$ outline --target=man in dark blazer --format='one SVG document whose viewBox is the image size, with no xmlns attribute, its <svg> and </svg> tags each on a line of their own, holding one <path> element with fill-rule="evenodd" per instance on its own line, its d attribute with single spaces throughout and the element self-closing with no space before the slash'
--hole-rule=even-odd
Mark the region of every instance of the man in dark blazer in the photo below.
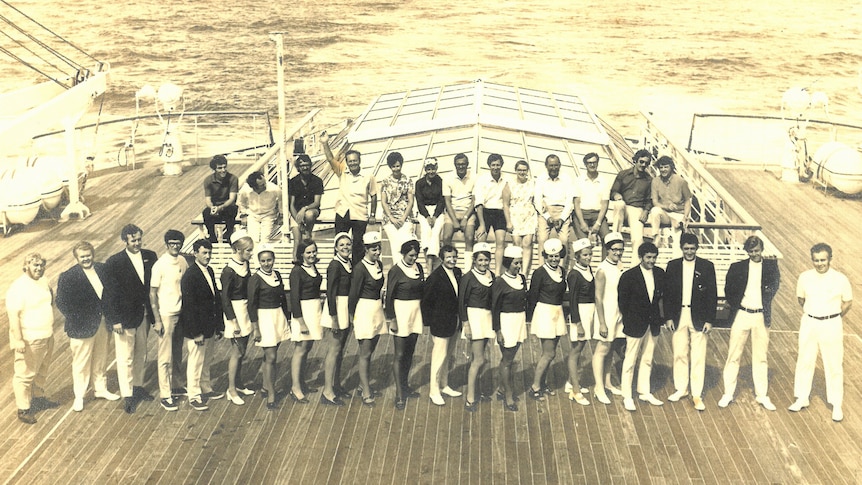
<svg viewBox="0 0 862 485">
<path fill-rule="evenodd" d="M 180 314 L 180 324 L 188 351 L 187 366 L 187 386 L 190 405 L 196 410 L 202 411 L 208 409 L 207 400 L 223 398 L 225 393 L 215 393 L 210 382 L 210 368 L 212 357 L 211 341 L 222 338 L 224 327 L 220 293 L 215 283 L 215 272 L 209 267 L 212 251 L 212 245 L 208 240 L 200 239 L 193 243 L 194 257 L 195 261 L 184 274 L 181 281 L 182 303 Z"/>
<path fill-rule="evenodd" d="M 618 302 L 623 324 L 623 331 L 626 336 L 626 351 L 623 363 L 621 380 L 625 408 L 630 411 L 636 410 L 632 394 L 632 387 L 635 367 L 642 349 L 638 371 L 637 389 L 640 400 L 659 407 L 663 402 L 654 397 L 650 389 L 650 377 L 656 337 L 660 334 L 661 324 L 672 324 L 663 314 L 662 301 L 666 291 L 666 275 L 662 269 L 654 267 L 658 254 L 658 249 L 653 243 L 645 242 L 638 247 L 639 265 L 623 273 L 618 284 Z"/>
<path fill-rule="evenodd" d="M 70 340 L 70 348 L 73 354 L 72 365 L 74 401 L 73 410 L 78 412 L 84 409 L 84 397 L 92 380 L 96 397 L 112 401 L 120 400 L 120 396 L 108 391 L 106 378 L 107 354 L 109 335 L 104 315 L 102 300 L 106 278 L 104 263 L 95 262 L 94 246 L 86 241 L 81 241 L 74 246 L 72 252 L 78 263 L 59 275 L 56 305 L 65 318 L 65 331 Z"/>
<path fill-rule="evenodd" d="M 741 356 L 750 332 L 752 337 L 752 375 L 754 383 L 756 402 L 773 412 L 776 408 L 767 395 L 768 387 L 768 366 L 767 355 L 771 317 L 771 302 L 779 287 L 780 273 L 776 259 L 763 259 L 763 241 L 757 236 L 750 236 L 743 245 L 750 258 L 732 264 L 728 270 L 725 283 L 725 296 L 729 305 L 732 322 L 728 356 L 723 373 L 724 393 L 718 404 L 722 408 L 728 406 L 733 399 L 735 391 Z"/>
<path fill-rule="evenodd" d="M 716 316 L 717 298 L 716 277 L 713 262 L 695 256 L 699 246 L 698 237 L 690 233 L 683 233 L 680 238 L 680 247 L 684 256 L 668 263 L 666 270 L 668 285 L 664 300 L 664 309 L 668 318 L 673 323 L 668 327 L 673 333 L 672 343 L 674 356 L 673 367 L 673 376 L 675 392 L 667 398 L 674 403 L 687 395 L 690 380 L 694 407 L 699 411 L 705 410 L 702 394 L 704 384 L 707 338 Z"/>
<path fill-rule="evenodd" d="M 107 279 L 103 298 L 106 321 L 113 328 L 116 351 L 117 371 L 120 393 L 124 400 L 124 408 L 127 413 L 134 413 L 137 403 L 143 400 L 152 401 L 154 397 L 143 389 L 143 385 L 146 363 L 148 331 L 154 320 L 149 297 L 152 267 L 158 258 L 155 252 L 142 248 L 142 230 L 134 224 L 128 224 L 121 229 L 121 240 L 125 243 L 125 248 L 108 259 L 105 264 L 105 272 Z"/>
<path fill-rule="evenodd" d="M 430 274 L 426 281 L 420 306 L 424 325 L 429 326 L 433 341 L 431 360 L 431 371 L 429 397 L 436 406 L 445 404 L 442 394 L 452 397 L 457 397 L 463 394 L 449 387 L 448 382 L 451 357 L 454 353 L 454 348 L 459 338 L 455 337 L 461 326 L 458 315 L 458 301 L 457 290 L 462 273 L 457 266 L 457 249 L 450 245 L 445 245 L 439 250 L 442 264 Z"/>
</svg>

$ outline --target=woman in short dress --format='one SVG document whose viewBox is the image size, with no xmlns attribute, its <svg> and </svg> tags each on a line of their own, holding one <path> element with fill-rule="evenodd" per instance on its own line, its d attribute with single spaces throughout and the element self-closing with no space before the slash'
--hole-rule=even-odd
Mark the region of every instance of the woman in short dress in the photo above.
<svg viewBox="0 0 862 485">
<path fill-rule="evenodd" d="M 534 197 L 535 183 L 531 176 L 528 163 L 520 159 L 515 165 L 516 178 L 514 182 L 511 181 L 503 191 L 503 199 L 504 207 L 508 207 L 510 226 L 514 245 L 522 248 L 524 265 L 523 274 L 528 275 L 530 271 L 532 256 L 533 241 L 537 228 L 537 214 L 534 204 Z"/>
<path fill-rule="evenodd" d="M 528 295 L 527 318 L 531 323 L 531 333 L 540 339 L 542 352 L 535 369 L 532 383 L 527 395 L 536 400 L 543 401 L 545 394 L 556 395 L 547 383 L 547 371 L 556 354 L 556 350 L 560 336 L 565 335 L 567 331 L 562 305 L 567 285 L 564 272 L 559 264 L 566 255 L 566 249 L 558 238 L 552 238 L 544 241 L 542 253 L 545 263 L 532 274 Z"/>
<path fill-rule="evenodd" d="M 479 381 L 479 375 L 485 363 L 485 350 L 489 341 L 495 337 L 492 320 L 490 289 L 494 280 L 494 273 L 489 269 L 492 249 L 488 243 L 480 242 L 475 244 L 472 255 L 472 269 L 462 277 L 459 285 L 458 296 L 459 302 L 458 306 L 463 328 L 464 337 L 470 342 L 471 352 L 471 360 L 468 372 L 465 410 L 472 412 L 476 410 L 477 401 L 487 401 L 491 399 L 487 395 L 476 391 L 480 388 Z"/>
<path fill-rule="evenodd" d="M 327 309 L 322 319 L 323 334 L 327 344 L 327 351 L 324 362 L 324 387 L 320 400 L 321 404 L 344 406 L 343 398 L 349 398 L 350 394 L 341 387 L 340 374 L 344 348 L 350 327 L 350 320 L 348 316 L 348 298 L 352 275 L 352 267 L 350 259 L 352 248 L 352 239 L 349 234 L 341 232 L 334 236 L 335 257 L 331 260 L 327 269 L 327 293 L 326 297 Z"/>
<path fill-rule="evenodd" d="M 250 275 L 249 262 L 253 254 L 254 242 L 245 232 L 237 231 L 231 235 L 231 247 L 234 253 L 220 275 L 222 305 L 225 328 L 224 336 L 231 342 L 228 364 L 228 384 L 226 395 L 229 401 L 237 406 L 245 404 L 240 395 L 253 395 L 254 391 L 242 384 L 242 359 L 246 353 L 249 336 L 252 332 L 252 325 L 248 311 L 248 282 Z"/>
<path fill-rule="evenodd" d="M 391 171 L 391 175 L 382 181 L 380 186 L 381 200 L 381 207 L 384 213 L 383 229 L 389 241 L 391 257 L 393 265 L 401 258 L 398 252 L 402 244 L 413 237 L 413 224 L 411 219 L 414 202 L 414 194 L 415 186 L 410 177 L 402 173 L 403 157 L 399 152 L 392 152 L 387 157 L 387 164 Z"/>
<path fill-rule="evenodd" d="M 381 252 L 381 238 L 379 232 L 368 232 L 363 235 L 363 244 L 365 248 L 365 256 L 354 266 L 348 303 L 348 313 L 353 316 L 354 335 L 359 344 L 359 355 L 358 370 L 360 381 L 359 393 L 364 405 L 373 406 L 376 393 L 370 386 L 369 372 L 371 357 L 379 340 L 379 336 L 387 333 L 381 295 L 384 284 L 384 276 L 382 264 L 379 260 Z"/>
<path fill-rule="evenodd" d="M 595 302 L 598 325 L 593 336 L 596 342 L 592 363 L 595 382 L 594 396 L 600 402 L 607 405 L 611 403 L 606 393 L 606 388 L 616 395 L 622 394 L 620 389 L 611 385 L 610 374 L 611 346 L 615 339 L 622 336 L 622 319 L 618 306 L 618 298 L 617 289 L 622 270 L 621 260 L 624 249 L 624 242 L 621 233 L 612 232 L 605 236 L 605 246 L 608 251 L 607 257 L 599 266 L 595 275 Z"/>
<path fill-rule="evenodd" d="M 514 398 L 514 388 L 511 367 L 520 345 L 526 338 L 526 322 L 527 290 L 526 279 L 520 272 L 522 265 L 522 249 L 514 245 L 505 248 L 502 260 L 503 274 L 492 283 L 491 290 L 491 309 L 493 328 L 497 333 L 497 337 L 502 356 L 498 369 L 499 379 L 503 389 L 502 399 L 505 409 L 517 412 L 518 408 Z"/>
<path fill-rule="evenodd" d="M 386 318 L 389 323 L 389 331 L 393 335 L 394 351 L 393 363 L 396 392 L 394 405 L 397 410 L 403 410 L 406 405 L 406 399 L 418 397 L 418 393 L 411 389 L 408 384 L 408 378 L 418 337 L 422 333 L 423 323 L 420 307 L 424 287 L 425 277 L 422 266 L 417 261 L 420 251 L 420 243 L 414 239 L 402 243 L 400 248 L 401 258 L 388 272 L 385 307 Z"/>
<path fill-rule="evenodd" d="M 300 264 L 294 266 L 289 277 L 290 284 L 291 314 L 291 338 L 295 345 L 291 361 L 291 370 L 292 384 L 289 395 L 295 402 L 304 404 L 309 402 L 305 394 L 315 392 L 316 389 L 308 388 L 305 382 L 307 367 L 307 357 L 315 341 L 319 341 L 322 337 L 321 319 L 322 311 L 320 296 L 322 277 L 316 268 L 317 256 L 317 246 L 315 242 L 307 239 L 300 242 L 297 247 L 297 254 L 300 259 Z"/>
<path fill-rule="evenodd" d="M 249 278 L 248 287 L 248 304 L 249 314 L 255 333 L 255 344 L 264 350 L 264 361 L 262 365 L 263 386 L 261 392 L 267 400 L 267 408 L 271 410 L 276 408 L 276 395 L 274 387 L 274 380 L 277 352 L 279 343 L 289 339 L 287 320 L 289 316 L 288 306 L 284 288 L 284 282 L 280 273 L 274 269 L 275 255 L 273 248 L 267 244 L 262 244 L 258 252 L 259 269 Z"/>
<path fill-rule="evenodd" d="M 590 264 L 593 252 L 590 240 L 585 238 L 575 241 L 572 245 L 574 265 L 567 278 L 569 293 L 570 312 L 569 321 L 569 332 L 571 347 L 567 360 L 569 377 L 567 385 L 569 399 L 585 406 L 590 404 L 581 391 L 579 380 L 579 360 L 586 342 L 592 338 L 595 315 L 595 280 Z"/>
</svg>

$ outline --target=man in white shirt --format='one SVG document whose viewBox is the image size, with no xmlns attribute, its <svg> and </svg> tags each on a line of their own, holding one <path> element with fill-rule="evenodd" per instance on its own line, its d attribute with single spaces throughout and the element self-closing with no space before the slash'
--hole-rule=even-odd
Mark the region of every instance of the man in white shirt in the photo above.
<svg viewBox="0 0 862 485">
<path fill-rule="evenodd" d="M 374 221 L 377 208 L 378 185 L 373 174 L 369 173 L 360 173 L 361 167 L 361 154 L 355 150 L 350 150 L 346 153 L 344 162 L 337 160 L 331 150 L 329 143 L 329 136 L 325 132 L 320 136 L 320 141 L 327 159 L 334 173 L 339 179 L 339 191 L 335 206 L 335 233 L 351 231 L 353 240 L 352 259 L 354 265 L 360 262 L 366 251 L 362 242 L 368 223 Z M 370 215 L 368 208 L 370 204 Z"/>
<path fill-rule="evenodd" d="M 583 157 L 586 173 L 581 174 L 576 181 L 577 189 L 574 201 L 573 222 L 573 228 L 577 238 L 588 238 L 596 245 L 602 245 L 602 259 L 606 257 L 607 251 L 602 242 L 609 232 L 609 228 L 606 216 L 609 206 L 610 193 L 613 180 L 608 176 L 598 171 L 600 159 L 598 153 L 590 152 Z"/>
<path fill-rule="evenodd" d="M 464 257 L 465 271 L 469 269 L 472 264 L 471 260 L 477 220 L 475 213 L 475 198 L 473 193 L 475 186 L 475 178 L 469 174 L 469 159 L 463 152 L 454 156 L 455 175 L 444 178 L 442 192 L 446 208 L 444 214 L 445 219 L 441 239 L 441 245 L 451 245 L 454 232 L 461 231 L 465 241 L 465 253 Z"/>
<path fill-rule="evenodd" d="M 845 275 L 831 268 L 832 249 L 828 244 L 818 243 L 813 246 L 810 251 L 814 269 L 809 269 L 800 275 L 797 285 L 797 299 L 803 310 L 799 334 L 799 350 L 795 374 L 794 393 L 796 400 L 788 409 L 796 413 L 809 405 L 809 399 L 818 351 L 821 355 L 826 382 L 827 401 L 833 405 L 832 420 L 838 422 L 843 421 L 843 317 L 852 307 L 852 288 L 848 279 Z"/>
<path fill-rule="evenodd" d="M 178 409 L 174 394 L 185 394 L 185 389 L 178 384 L 182 375 L 180 364 L 182 358 L 183 336 L 177 329 L 182 300 L 181 283 L 182 276 L 188 268 L 188 263 L 180 253 L 185 237 L 180 231 L 172 229 L 166 232 L 164 236 L 166 251 L 153 265 L 150 287 L 150 298 L 155 321 L 152 329 L 158 336 L 158 351 L 157 364 L 161 407 L 168 411 L 174 411 Z"/>
<path fill-rule="evenodd" d="M 51 362 L 54 344 L 53 333 L 54 315 L 53 311 L 54 295 L 44 276 L 46 261 L 39 253 L 30 253 L 25 256 L 23 268 L 24 274 L 18 277 L 10 286 L 6 295 L 6 304 L 9 323 L 10 346 L 13 350 L 14 360 L 12 386 L 17 407 L 17 418 L 27 424 L 35 424 L 37 421 L 31 409 L 31 403 L 34 399 L 43 397 L 47 376 L 48 367 Z"/>
<path fill-rule="evenodd" d="M 568 242 L 573 204 L 573 199 L 579 196 L 577 188 L 565 174 L 561 174 L 561 161 L 557 155 L 551 154 L 546 157 L 545 164 L 547 174 L 539 176 L 535 183 L 534 205 L 539 215 L 538 221 L 537 238 L 538 247 L 543 247 L 545 241 L 552 236 L 562 241 L 564 248 Z M 568 256 L 562 266 L 567 269 Z"/>
<path fill-rule="evenodd" d="M 508 207 L 504 207 L 503 198 L 503 192 L 507 185 L 507 180 L 502 173 L 502 169 L 504 162 L 501 155 L 493 153 L 489 155 L 487 163 L 490 170 L 478 176 L 474 189 L 475 207 L 478 223 L 478 227 L 475 235 L 477 240 L 485 241 L 489 233 L 493 231 L 496 245 L 495 256 L 495 270 L 501 272 L 503 254 L 506 244 L 505 237 L 511 226 L 508 213 Z"/>
</svg>

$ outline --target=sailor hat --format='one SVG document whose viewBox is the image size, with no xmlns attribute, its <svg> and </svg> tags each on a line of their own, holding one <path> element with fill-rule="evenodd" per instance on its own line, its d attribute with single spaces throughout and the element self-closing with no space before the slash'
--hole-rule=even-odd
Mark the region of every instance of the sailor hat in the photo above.
<svg viewBox="0 0 862 485">
<path fill-rule="evenodd" d="M 617 232 L 611 232 L 606 235 L 604 239 L 604 243 L 606 246 L 616 242 L 623 242 L 624 240 L 622 234 Z"/>
<path fill-rule="evenodd" d="M 259 259 L 261 254 L 267 252 L 272 252 L 274 256 L 275 254 L 275 247 L 268 243 L 262 243 L 258 246 L 257 247 L 257 251 L 256 251 L 258 259 Z"/>
<path fill-rule="evenodd" d="M 489 243 L 485 242 L 479 242 L 474 245 L 473 249 L 473 253 L 476 254 L 476 253 L 485 252 L 490 254 L 492 251 L 492 247 Z"/>
<path fill-rule="evenodd" d="M 363 244 L 365 245 L 380 244 L 382 240 L 380 232 L 372 231 L 373 232 L 368 232 L 363 235 Z"/>
<path fill-rule="evenodd" d="M 573 253 L 577 253 L 584 249 L 592 247 L 591 241 L 587 238 L 582 238 L 577 240 L 572 243 L 572 249 Z"/>
<path fill-rule="evenodd" d="M 517 246 L 507 246 L 504 251 L 504 257 L 509 258 L 518 259 L 523 257 L 523 251 L 521 247 Z"/>
<path fill-rule="evenodd" d="M 438 162 L 435 158 L 431 157 L 433 158 L 426 158 L 423 163 L 423 168 L 424 168 L 431 166 L 436 167 L 438 166 Z"/>
<path fill-rule="evenodd" d="M 346 238 L 352 242 L 352 237 L 346 232 L 340 232 L 335 235 L 333 240 L 336 245 L 340 239 L 345 238 Z"/>
<path fill-rule="evenodd" d="M 543 252 L 548 255 L 555 255 L 560 254 L 563 248 L 563 244 L 559 239 L 555 238 L 550 238 L 544 242 L 543 247 Z"/>
</svg>

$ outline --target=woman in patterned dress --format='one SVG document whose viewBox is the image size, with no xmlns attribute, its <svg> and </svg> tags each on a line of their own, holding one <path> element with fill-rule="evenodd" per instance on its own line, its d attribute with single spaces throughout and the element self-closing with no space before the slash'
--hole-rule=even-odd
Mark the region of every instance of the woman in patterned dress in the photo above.
<svg viewBox="0 0 862 485">
<path fill-rule="evenodd" d="M 415 186 L 410 177 L 402 173 L 403 157 L 399 152 L 392 152 L 387 157 L 387 162 L 392 174 L 381 182 L 381 207 L 384 213 L 383 224 L 383 229 L 389 242 L 392 263 L 395 264 L 400 258 L 399 250 L 402 244 L 413 237 L 413 224 L 411 219 L 414 202 L 414 194 Z"/>
<path fill-rule="evenodd" d="M 510 226 L 514 245 L 522 248 L 524 269 L 522 274 L 529 275 L 531 266 L 533 241 L 537 228 L 537 214 L 534 204 L 534 197 L 535 183 L 531 176 L 528 163 L 520 159 L 515 165 L 516 178 L 514 182 L 510 182 L 504 190 L 503 195 L 504 207 L 508 207 Z"/>
<path fill-rule="evenodd" d="M 287 321 L 289 314 L 284 288 L 284 282 L 280 273 L 274 269 L 275 253 L 271 246 L 263 243 L 258 250 L 259 269 L 249 278 L 248 287 L 248 306 L 250 319 L 254 328 L 255 344 L 264 349 L 264 360 L 262 367 L 263 385 L 261 391 L 262 395 L 267 399 L 267 408 L 271 410 L 276 409 L 276 395 L 274 387 L 274 380 L 277 352 L 280 342 L 288 340 L 289 336 Z"/>
</svg>

